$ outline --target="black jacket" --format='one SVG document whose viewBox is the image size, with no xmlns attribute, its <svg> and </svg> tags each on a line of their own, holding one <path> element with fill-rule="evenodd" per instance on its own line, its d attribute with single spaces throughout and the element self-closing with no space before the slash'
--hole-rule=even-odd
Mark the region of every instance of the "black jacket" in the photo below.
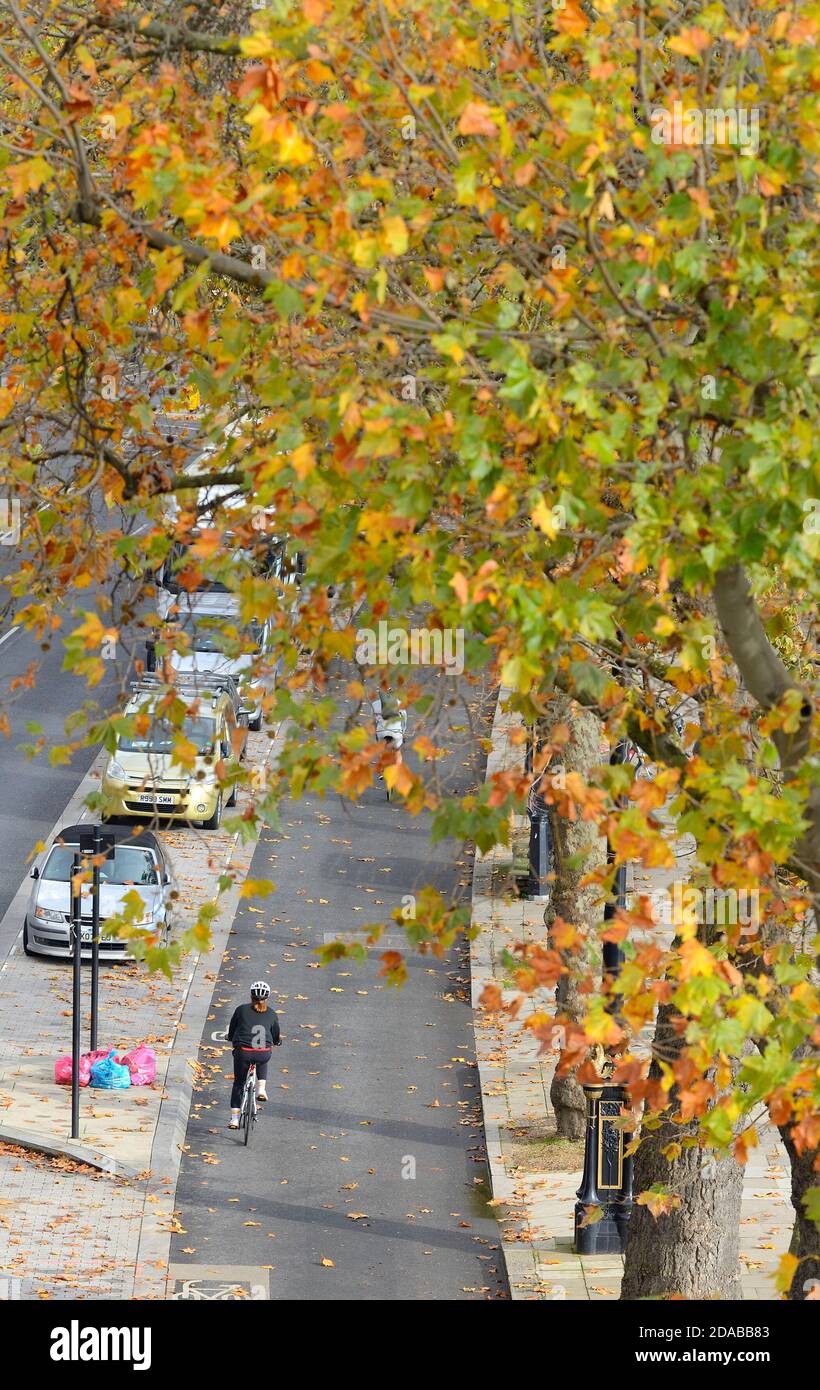
<svg viewBox="0 0 820 1390">
<path fill-rule="evenodd" d="M 280 1029 L 277 1013 L 269 1007 L 263 1012 L 257 1012 L 249 1001 L 241 1005 L 234 1012 L 228 1030 L 228 1039 L 234 1047 L 251 1048 L 266 1050 L 278 1044 L 280 1037 Z"/>
</svg>

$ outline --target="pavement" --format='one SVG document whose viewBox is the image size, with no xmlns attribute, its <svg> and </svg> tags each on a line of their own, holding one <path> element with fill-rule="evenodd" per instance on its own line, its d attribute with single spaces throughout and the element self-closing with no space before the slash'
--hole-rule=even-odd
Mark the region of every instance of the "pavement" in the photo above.
<svg viewBox="0 0 820 1390">
<path fill-rule="evenodd" d="M 532 1011 L 555 1012 L 552 992 L 529 997 L 514 1022 L 480 1011 L 479 1000 L 486 984 L 500 985 L 506 1002 L 516 996 L 503 963 L 503 953 L 519 942 L 545 940 L 544 903 L 512 896 L 511 885 L 515 844 L 526 843 L 526 817 L 514 818 L 511 847 L 476 856 L 473 885 L 472 997 L 475 1014 L 475 1034 L 493 1198 L 498 1205 L 503 1233 L 503 1250 L 513 1300 L 612 1300 L 618 1297 L 623 1266 L 621 1255 L 578 1257 L 573 1248 L 574 1205 L 581 1175 L 580 1163 L 570 1171 L 544 1171 L 537 1141 L 549 1134 L 555 1116 L 548 1098 L 557 1055 L 548 1051 L 539 1056 L 540 1043 L 522 1026 Z M 779 1297 L 772 1280 L 781 1255 L 788 1250 L 793 1221 L 789 1190 L 789 1164 L 778 1133 L 770 1124 L 759 1125 L 760 1146 L 751 1152 L 745 1171 L 741 1216 L 742 1298 L 749 1300 L 772 1300 Z M 669 835 L 677 856 L 674 870 L 648 870 L 632 864 L 628 887 L 635 896 L 659 893 L 675 878 L 685 879 L 693 861 L 694 843 L 688 838 L 676 839 L 670 822 Z M 518 718 L 504 711 L 502 691 L 495 714 L 486 775 L 523 765 L 523 744 L 509 741 Z"/>
</svg>

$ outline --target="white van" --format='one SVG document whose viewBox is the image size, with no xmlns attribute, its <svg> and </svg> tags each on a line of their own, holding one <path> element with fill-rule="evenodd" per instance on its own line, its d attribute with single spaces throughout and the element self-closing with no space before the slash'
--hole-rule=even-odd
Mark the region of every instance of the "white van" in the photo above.
<svg viewBox="0 0 820 1390">
<path fill-rule="evenodd" d="M 238 600 L 231 593 L 210 590 L 186 596 L 169 621 L 169 631 L 178 628 L 187 638 L 187 651 L 171 651 L 170 664 L 182 682 L 195 690 L 198 676 L 231 676 L 237 683 L 241 701 L 239 713 L 251 730 L 259 730 L 262 724 L 263 696 L 275 687 L 282 665 L 281 656 L 272 664 L 266 657 L 270 644 L 270 623 L 266 621 L 240 625 Z M 237 655 L 226 655 L 226 630 L 235 629 L 237 637 L 246 650 Z"/>
</svg>

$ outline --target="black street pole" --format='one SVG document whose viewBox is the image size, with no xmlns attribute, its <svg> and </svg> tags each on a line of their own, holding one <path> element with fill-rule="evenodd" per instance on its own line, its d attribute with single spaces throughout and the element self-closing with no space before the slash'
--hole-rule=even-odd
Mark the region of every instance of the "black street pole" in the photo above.
<svg viewBox="0 0 820 1390">
<path fill-rule="evenodd" d="M 92 1052 L 97 1050 L 98 1043 L 99 987 L 100 911 L 100 894 L 101 872 L 99 860 L 103 857 L 109 858 L 115 851 L 115 835 L 96 824 L 80 831 L 80 848 L 82 855 L 92 857 L 92 917 L 91 940 L 91 1002 L 90 1047 Z"/>
<path fill-rule="evenodd" d="M 616 872 L 613 888 L 613 894 L 606 902 L 604 910 L 604 922 L 613 919 L 618 908 L 624 909 L 626 905 L 627 865 L 620 865 Z M 603 974 L 605 982 L 609 977 L 617 977 L 624 962 L 624 953 L 617 942 L 604 941 L 602 955 Z M 610 765 L 622 764 L 629 761 L 629 744 L 625 738 L 617 744 L 610 758 Z M 607 840 L 607 861 L 610 865 L 614 863 L 616 852 Z"/>
<path fill-rule="evenodd" d="M 98 1027 L 99 971 L 100 896 L 100 868 L 98 860 L 102 849 L 102 843 L 99 833 L 99 826 L 94 826 L 94 857 L 92 875 L 92 939 L 91 984 L 90 1047 L 91 1052 L 97 1051 Z"/>
<path fill-rule="evenodd" d="M 82 917 L 81 886 L 79 880 L 81 861 L 80 853 L 75 852 L 73 856 L 71 888 L 71 908 L 73 947 L 72 1016 L 72 1096 L 71 1139 L 79 1139 L 79 1074 L 81 1051 L 81 953 Z"/>
</svg>

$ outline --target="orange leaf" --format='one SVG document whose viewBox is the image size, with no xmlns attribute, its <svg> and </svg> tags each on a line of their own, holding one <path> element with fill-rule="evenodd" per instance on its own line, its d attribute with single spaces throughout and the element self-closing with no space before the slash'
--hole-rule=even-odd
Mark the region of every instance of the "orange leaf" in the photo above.
<svg viewBox="0 0 820 1390">
<path fill-rule="evenodd" d="M 482 135 L 493 137 L 497 136 L 497 128 L 491 117 L 491 108 L 482 102 L 469 102 L 463 112 L 458 125 L 459 134 L 468 135 Z"/>
<path fill-rule="evenodd" d="M 487 984 L 484 988 L 479 1000 L 480 1007 L 487 1012 L 497 1012 L 501 1010 L 502 1006 L 502 992 L 499 986 L 494 984 Z"/>
<path fill-rule="evenodd" d="M 452 577 L 449 582 L 455 593 L 460 603 L 464 606 L 468 605 L 469 597 L 469 593 L 468 584 L 466 576 L 459 572 Z"/>
<path fill-rule="evenodd" d="M 668 45 L 671 50 L 684 56 L 697 57 L 702 51 L 710 46 L 712 42 L 712 36 L 699 26 L 682 29 L 679 35 L 671 39 Z"/>
<path fill-rule="evenodd" d="M 557 11 L 553 10 L 552 21 L 559 32 L 576 38 L 583 35 L 589 23 L 588 18 L 581 8 L 578 0 L 566 0 L 565 5 Z"/>
</svg>

